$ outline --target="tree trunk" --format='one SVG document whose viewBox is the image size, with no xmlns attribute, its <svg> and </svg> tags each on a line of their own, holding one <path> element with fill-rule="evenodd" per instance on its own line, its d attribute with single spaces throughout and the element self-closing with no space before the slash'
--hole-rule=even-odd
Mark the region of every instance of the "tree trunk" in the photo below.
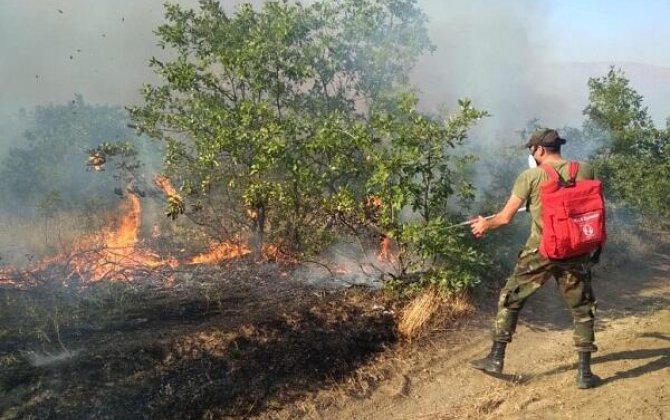
<svg viewBox="0 0 670 420">
<path fill-rule="evenodd" d="M 255 258 L 259 259 L 262 257 L 264 244 L 264 239 L 266 220 L 266 208 L 263 204 L 255 208 L 255 214 L 253 218 L 252 230 L 251 247 L 253 253 Z"/>
</svg>

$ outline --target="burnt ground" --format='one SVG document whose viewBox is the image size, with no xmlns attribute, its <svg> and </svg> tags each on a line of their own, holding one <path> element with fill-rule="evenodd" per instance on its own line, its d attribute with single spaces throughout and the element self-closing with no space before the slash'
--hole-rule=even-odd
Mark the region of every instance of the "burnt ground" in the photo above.
<svg viewBox="0 0 670 420">
<path fill-rule="evenodd" d="M 327 292 L 291 282 L 283 267 L 270 264 L 260 266 L 242 261 L 215 270 L 181 273 L 171 288 L 140 287 L 136 284 L 98 285 L 76 293 L 53 286 L 29 291 L 0 290 L 0 299 L 5 305 L 0 313 L 0 417 L 8 419 L 29 418 L 324 418 L 396 419 L 507 418 L 557 418 L 662 419 L 670 417 L 670 260 L 667 246 L 635 261 L 608 258 L 595 272 L 594 285 L 599 304 L 597 340 L 602 350 L 594 356 L 594 370 L 605 380 L 598 389 L 579 391 L 574 388 L 575 356 L 571 348 L 571 320 L 552 284 L 547 286 L 525 307 L 515 340 L 509 347 L 504 378 L 492 378 L 468 367 L 466 362 L 487 352 L 494 294 L 481 296 L 480 313 L 466 319 L 435 323 L 424 337 L 413 342 L 399 340 L 395 327 L 399 307 L 379 292 L 355 288 Z"/>
<path fill-rule="evenodd" d="M 269 264 L 261 266 L 241 261 L 208 274 L 192 273 L 168 289 L 137 289 L 137 285 L 91 286 L 84 291 L 59 290 L 57 286 L 45 286 L 23 291 L 1 289 L 0 299 L 8 304 L 3 313 L 3 336 L 0 345 L 0 387 L 3 395 L 0 405 L 1 418 L 189 418 L 250 417 L 289 404 L 320 389 L 330 387 L 353 375 L 361 366 L 372 363 L 397 342 L 393 318 L 378 293 L 358 289 L 324 292 L 290 282 L 280 266 Z M 368 385 L 351 390 L 351 395 L 363 396 L 380 378 L 378 373 L 358 378 Z"/>
</svg>

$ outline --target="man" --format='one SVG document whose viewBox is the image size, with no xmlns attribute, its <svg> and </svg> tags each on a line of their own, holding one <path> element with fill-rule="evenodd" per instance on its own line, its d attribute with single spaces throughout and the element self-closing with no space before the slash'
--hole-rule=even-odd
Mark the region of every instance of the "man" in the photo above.
<svg viewBox="0 0 670 420">
<path fill-rule="evenodd" d="M 577 387 L 583 389 L 595 387 L 601 381 L 590 369 L 591 352 L 597 351 L 594 341 L 594 316 L 596 301 L 591 287 L 590 254 L 562 260 L 551 260 L 543 256 L 539 251 L 542 234 L 542 227 L 540 195 L 540 184 L 550 179 L 547 174 L 539 165 L 548 164 L 557 170 L 563 180 L 568 180 L 569 163 L 561 157 L 561 147 L 566 141 L 560 137 L 556 130 L 544 129 L 533 133 L 526 145 L 530 153 L 529 163 L 536 163 L 520 174 L 514 184 L 511 196 L 503 209 L 490 220 L 479 216 L 471 221 L 471 231 L 477 237 L 483 237 L 487 231 L 509 224 L 519 208 L 526 202 L 532 219 L 530 236 L 519 256 L 513 272 L 500 292 L 497 315 L 494 324 L 493 343 L 489 356 L 470 363 L 474 368 L 492 373 L 502 373 L 506 346 L 512 339 L 520 312 L 528 298 L 532 295 L 551 277 L 555 278 L 563 298 L 571 310 L 574 322 L 574 343 L 579 356 Z M 580 163 L 577 179 L 594 179 L 593 167 L 585 163 Z"/>
</svg>

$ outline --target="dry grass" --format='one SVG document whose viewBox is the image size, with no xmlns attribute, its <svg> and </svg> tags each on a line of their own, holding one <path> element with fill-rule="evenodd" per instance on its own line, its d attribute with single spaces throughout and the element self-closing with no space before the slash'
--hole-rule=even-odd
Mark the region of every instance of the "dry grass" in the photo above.
<svg viewBox="0 0 670 420">
<path fill-rule="evenodd" d="M 400 334 L 403 338 L 408 339 L 418 338 L 425 329 L 431 319 L 440 308 L 442 299 L 439 292 L 434 287 L 423 292 L 410 301 L 401 312 L 397 327 Z"/>
<path fill-rule="evenodd" d="M 22 267 L 63 250 L 65 245 L 74 243 L 76 239 L 87 233 L 87 223 L 82 223 L 85 219 L 83 215 L 71 214 L 60 214 L 45 223 L 44 218 L 36 217 L 25 217 L 6 215 L 0 224 L 0 235 L 6 240 L 0 240 L 0 257 L 2 257 L 2 263 L 17 267 Z"/>
<path fill-rule="evenodd" d="M 469 315 L 474 311 L 474 307 L 471 302 L 468 296 L 463 294 L 444 296 L 435 288 L 431 288 L 414 297 L 401 311 L 397 324 L 397 329 L 401 337 L 407 340 L 411 340 L 419 337 L 429 330 L 430 326 L 439 322 L 441 323 L 461 318 Z"/>
<path fill-rule="evenodd" d="M 450 296 L 446 301 L 447 304 L 446 307 L 448 318 L 453 320 L 462 318 L 470 315 L 476 310 L 469 296 L 465 294 L 458 294 Z"/>
</svg>

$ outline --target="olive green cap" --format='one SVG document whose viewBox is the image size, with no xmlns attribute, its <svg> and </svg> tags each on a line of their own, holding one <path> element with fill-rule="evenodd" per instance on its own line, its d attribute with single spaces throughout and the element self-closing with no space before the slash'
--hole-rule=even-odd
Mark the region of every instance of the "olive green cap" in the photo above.
<svg viewBox="0 0 670 420">
<path fill-rule="evenodd" d="M 529 139 L 525 145 L 525 148 L 540 146 L 551 148 L 558 148 L 562 145 L 566 143 L 566 140 L 560 137 L 559 133 L 554 129 L 541 129 L 532 133 Z"/>
</svg>

